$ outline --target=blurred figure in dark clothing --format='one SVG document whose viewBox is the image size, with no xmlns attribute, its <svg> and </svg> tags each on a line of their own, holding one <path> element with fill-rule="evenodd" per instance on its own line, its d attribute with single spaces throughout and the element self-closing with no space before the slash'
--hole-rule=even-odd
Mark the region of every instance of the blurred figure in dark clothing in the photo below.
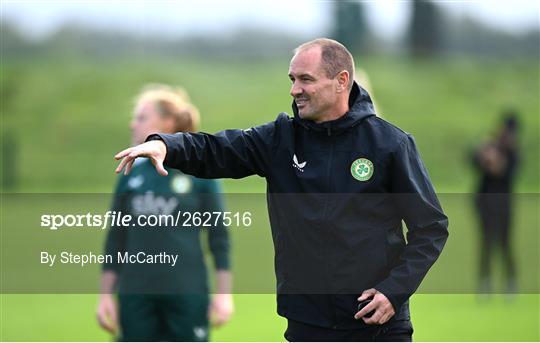
<svg viewBox="0 0 540 343">
<path fill-rule="evenodd" d="M 511 220 L 512 206 L 511 195 L 518 162 L 518 146 L 517 141 L 518 117 L 515 111 L 510 110 L 504 113 L 500 127 L 493 138 L 478 148 L 474 153 L 473 162 L 480 175 L 479 184 L 475 201 L 481 226 L 480 271 L 479 293 L 490 293 L 491 287 L 490 264 L 496 248 L 500 248 L 506 274 L 506 292 L 513 293 L 517 290 L 515 264 L 511 244 Z"/>
</svg>

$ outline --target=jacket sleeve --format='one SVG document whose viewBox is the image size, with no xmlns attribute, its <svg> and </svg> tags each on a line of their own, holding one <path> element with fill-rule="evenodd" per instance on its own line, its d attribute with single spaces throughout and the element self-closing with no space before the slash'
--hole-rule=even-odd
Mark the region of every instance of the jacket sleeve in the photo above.
<svg viewBox="0 0 540 343">
<path fill-rule="evenodd" d="M 398 314 L 401 307 L 416 290 L 428 271 L 440 254 L 448 237 L 448 218 L 443 212 L 425 168 L 418 153 L 413 137 L 408 135 L 401 143 L 394 156 L 394 168 L 392 172 L 392 191 L 395 201 L 397 210 L 407 227 L 407 244 L 391 269 L 387 277 L 374 288 L 387 296 Z"/>
<path fill-rule="evenodd" d="M 259 126 L 244 130 L 227 130 L 219 132 L 214 135 L 205 133 L 183 133 L 150 135 L 147 140 L 162 139 L 166 145 L 167 153 L 164 163 L 167 166 L 178 169 L 185 173 L 204 178 L 241 178 L 255 174 L 267 178 L 277 137 L 276 132 L 276 125 L 281 116 L 275 121 Z"/>
<path fill-rule="evenodd" d="M 213 259 L 214 265 L 216 270 L 230 270 L 230 242 L 228 229 L 223 225 L 223 221 L 218 220 L 216 226 L 210 228 L 208 234 L 208 243 Z M 205 189 L 203 209 L 201 209 L 201 212 L 221 212 L 225 211 L 225 207 L 221 190 L 221 185 L 219 180 L 205 180 Z"/>
</svg>

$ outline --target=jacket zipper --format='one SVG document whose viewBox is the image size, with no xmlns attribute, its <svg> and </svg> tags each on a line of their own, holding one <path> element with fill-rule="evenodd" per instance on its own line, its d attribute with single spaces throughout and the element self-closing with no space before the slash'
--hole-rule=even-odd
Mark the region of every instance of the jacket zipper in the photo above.
<svg viewBox="0 0 540 343">
<path fill-rule="evenodd" d="M 326 173 L 327 171 L 327 193 L 331 193 L 332 189 L 331 184 L 331 172 L 333 161 L 334 147 L 334 143 L 335 142 L 331 141 L 327 168 Z M 328 294 L 329 301 L 333 311 L 331 311 L 332 319 L 332 327 L 337 329 L 337 322 L 336 305 L 334 297 L 332 294 Z M 328 197 L 324 199 L 323 218 L 323 223 L 325 223 L 327 219 L 327 216 L 329 201 Z M 327 133 L 330 138 L 331 135 L 331 130 L 329 126 L 327 129 Z M 328 283 L 331 281 L 325 279 L 325 285 L 330 286 Z M 325 268 L 328 272 L 328 267 L 326 264 Z M 332 289 L 329 286 L 328 289 Z"/>
<path fill-rule="evenodd" d="M 331 142 L 330 147 L 330 151 L 328 159 L 328 162 L 326 170 L 327 174 L 327 193 L 331 193 L 331 169 L 333 160 L 334 146 L 334 142 Z M 326 198 L 324 202 L 323 213 L 323 220 L 326 220 L 327 214 L 328 201 Z M 329 136 L 330 134 L 330 130 L 328 130 Z"/>
</svg>

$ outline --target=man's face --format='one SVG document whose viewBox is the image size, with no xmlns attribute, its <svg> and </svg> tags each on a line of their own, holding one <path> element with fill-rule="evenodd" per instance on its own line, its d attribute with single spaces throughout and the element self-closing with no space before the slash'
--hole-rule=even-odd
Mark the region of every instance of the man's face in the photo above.
<svg viewBox="0 0 540 343">
<path fill-rule="evenodd" d="M 292 86 L 290 92 L 294 99 L 298 108 L 298 113 L 301 118 L 318 122 L 326 121 L 330 117 L 335 114 L 338 95 L 336 90 L 338 85 L 336 78 L 330 79 L 323 68 L 321 58 L 321 47 L 312 47 L 297 53 L 291 60 L 289 71 L 289 76 L 292 82 Z"/>
<path fill-rule="evenodd" d="M 163 120 L 154 103 L 150 102 L 143 102 L 138 104 L 135 110 L 133 118 L 130 125 L 132 132 L 132 144 L 137 145 L 143 143 L 148 135 L 159 132 L 163 132 Z"/>
</svg>

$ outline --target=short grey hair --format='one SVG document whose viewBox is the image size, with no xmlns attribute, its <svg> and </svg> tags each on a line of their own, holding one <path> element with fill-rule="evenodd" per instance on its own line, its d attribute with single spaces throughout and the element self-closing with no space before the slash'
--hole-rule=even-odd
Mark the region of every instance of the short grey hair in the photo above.
<svg viewBox="0 0 540 343">
<path fill-rule="evenodd" d="M 352 87 L 354 76 L 354 70 L 355 68 L 353 56 L 345 46 L 338 42 L 338 41 L 326 38 L 320 38 L 304 43 L 293 50 L 295 55 L 312 47 L 321 47 L 322 66 L 329 78 L 334 78 L 339 73 L 344 70 L 348 71 L 349 75 L 349 91 Z"/>
</svg>

